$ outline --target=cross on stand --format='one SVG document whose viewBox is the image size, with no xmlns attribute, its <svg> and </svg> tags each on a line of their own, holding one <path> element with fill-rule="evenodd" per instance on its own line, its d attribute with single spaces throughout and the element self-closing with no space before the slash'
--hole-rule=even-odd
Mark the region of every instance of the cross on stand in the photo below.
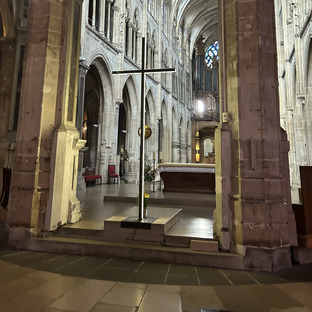
<svg viewBox="0 0 312 312">
<path fill-rule="evenodd" d="M 140 223 L 143 219 L 144 197 L 144 152 L 145 130 L 145 73 L 174 72 L 176 68 L 152 69 L 145 69 L 145 60 L 146 48 L 145 37 L 142 37 L 142 50 L 141 69 L 135 70 L 112 71 L 112 74 L 141 74 L 141 118 L 140 127 L 141 131 L 140 140 L 140 159 L 139 182 L 139 209 L 138 220 Z"/>
</svg>

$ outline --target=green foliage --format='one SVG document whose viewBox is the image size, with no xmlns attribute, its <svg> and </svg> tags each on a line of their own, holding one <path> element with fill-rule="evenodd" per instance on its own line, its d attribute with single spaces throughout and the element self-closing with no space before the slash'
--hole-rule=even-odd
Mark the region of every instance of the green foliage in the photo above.
<svg viewBox="0 0 312 312">
<path fill-rule="evenodd" d="M 152 182 L 155 178 L 157 174 L 157 169 L 153 169 L 151 165 L 149 164 L 145 164 L 144 171 L 144 181 L 147 181 Z"/>
</svg>

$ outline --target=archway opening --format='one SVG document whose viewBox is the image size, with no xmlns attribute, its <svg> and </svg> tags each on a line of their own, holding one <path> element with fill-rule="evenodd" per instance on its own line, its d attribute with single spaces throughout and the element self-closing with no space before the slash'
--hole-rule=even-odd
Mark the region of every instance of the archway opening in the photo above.
<svg viewBox="0 0 312 312">
<path fill-rule="evenodd" d="M 100 86 L 98 82 L 98 74 L 96 69 L 93 65 L 88 72 L 86 77 L 84 113 L 82 134 L 82 138 L 86 139 L 87 141 L 86 145 L 87 149 L 84 155 L 83 164 L 84 169 L 89 172 L 93 174 L 96 170 L 98 147 L 99 122 L 98 118 L 99 114 L 100 102 Z"/>
</svg>

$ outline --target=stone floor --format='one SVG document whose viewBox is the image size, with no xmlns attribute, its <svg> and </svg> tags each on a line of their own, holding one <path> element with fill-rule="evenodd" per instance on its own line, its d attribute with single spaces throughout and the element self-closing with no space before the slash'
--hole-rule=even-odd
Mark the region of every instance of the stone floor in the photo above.
<svg viewBox="0 0 312 312">
<path fill-rule="evenodd" d="M 272 311 L 307 312 L 312 310 L 312 265 L 295 266 L 290 270 L 277 273 L 266 273 L 218 269 L 151 262 L 134 261 L 122 259 L 73 255 L 67 255 L 3 249 L 0 252 L 0 310 L 6 312 L 25 312 L 29 311 L 52 312 L 78 311 L 85 312 L 182 312 L 235 311 L 258 312 Z"/>
<path fill-rule="evenodd" d="M 165 207 L 182 208 L 182 218 L 178 225 L 173 228 L 170 234 L 184 236 L 204 238 L 213 238 L 213 211 L 215 207 L 215 196 L 208 194 L 164 193 L 160 190 L 159 183 L 155 186 L 155 192 L 152 191 L 153 187 L 151 187 L 150 198 L 150 205 L 159 205 L 161 199 L 161 206 Z M 88 187 L 85 193 L 80 194 L 79 198 L 82 203 L 82 220 L 75 224 L 68 226 L 72 228 L 79 228 L 100 230 L 104 228 L 104 219 L 109 218 L 121 212 L 134 206 L 135 204 L 138 191 L 138 186 L 135 184 L 103 184 L 92 187 Z"/>
<path fill-rule="evenodd" d="M 312 312 L 312 265 L 294 265 L 292 269 L 276 273 L 267 273 L 230 270 L 196 266 L 144 261 L 137 261 L 106 257 L 58 254 L 6 249 L 0 249 L 0 311 L 9 312 L 29 311 L 48 312 L 63 312 L 67 311 L 90 312 L 185 312 L 229 311 L 264 312 L 269 311 Z M 133 206 L 137 192 L 136 185 L 120 185 L 90 186 L 82 197 L 82 221 L 70 226 L 84 229 L 103 229 L 103 220 Z M 169 200 L 173 200 L 183 208 L 183 219 L 174 230 L 181 235 L 199 236 L 208 237 L 212 235 L 212 218 L 214 198 L 200 195 L 181 194 L 177 195 L 167 194 L 158 191 L 151 193 L 151 198 Z M 110 200 L 103 201 L 103 196 L 111 196 Z"/>
</svg>

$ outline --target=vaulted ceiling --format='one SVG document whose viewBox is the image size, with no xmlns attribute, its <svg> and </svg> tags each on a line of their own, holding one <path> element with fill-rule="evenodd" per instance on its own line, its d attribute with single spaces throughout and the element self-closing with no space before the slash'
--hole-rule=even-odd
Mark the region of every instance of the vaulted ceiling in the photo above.
<svg viewBox="0 0 312 312">
<path fill-rule="evenodd" d="M 181 25 L 184 30 L 185 37 L 190 39 L 190 50 L 193 50 L 197 40 L 202 36 L 204 45 L 207 46 L 211 44 L 218 39 L 218 0 L 172 0 L 173 15 L 176 19 L 177 25 Z"/>
</svg>

